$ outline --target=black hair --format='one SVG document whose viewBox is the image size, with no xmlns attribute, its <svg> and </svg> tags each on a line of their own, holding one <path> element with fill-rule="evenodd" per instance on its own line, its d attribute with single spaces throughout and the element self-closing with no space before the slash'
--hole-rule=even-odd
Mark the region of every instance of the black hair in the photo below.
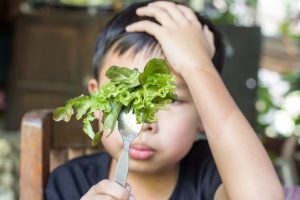
<svg viewBox="0 0 300 200">
<path fill-rule="evenodd" d="M 136 54 L 141 50 L 147 48 L 154 48 L 158 45 L 158 41 L 152 36 L 144 32 L 126 32 L 125 27 L 135 22 L 145 20 L 149 20 L 158 23 L 154 18 L 148 17 L 143 17 L 136 15 L 136 9 L 145 6 L 152 1 L 143 2 L 135 3 L 125 9 L 113 17 L 108 23 L 98 37 L 96 42 L 96 46 L 93 58 L 93 65 L 94 75 L 96 79 L 98 79 L 99 73 L 99 67 L 101 66 L 105 56 L 108 51 L 116 44 L 114 51 L 121 55 L 127 51 L 133 48 L 134 54 Z M 213 64 L 219 73 L 221 73 L 224 61 L 224 47 L 221 33 L 218 31 L 210 21 L 196 13 L 197 17 L 201 24 L 206 25 L 213 34 L 214 36 L 214 43 L 216 51 L 212 59 Z"/>
</svg>

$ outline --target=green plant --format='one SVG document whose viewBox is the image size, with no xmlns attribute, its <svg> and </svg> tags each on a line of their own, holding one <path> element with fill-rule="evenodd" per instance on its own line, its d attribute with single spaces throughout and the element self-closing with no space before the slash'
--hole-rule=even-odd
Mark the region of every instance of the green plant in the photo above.
<svg viewBox="0 0 300 200">
<path fill-rule="evenodd" d="M 96 91 L 89 96 L 82 95 L 78 97 L 68 100 L 65 106 L 60 107 L 56 109 L 53 116 L 54 120 L 59 121 L 63 120 L 67 122 L 71 119 L 72 115 L 75 114 L 77 120 L 83 119 L 83 131 L 92 139 L 92 143 L 95 144 L 99 142 L 104 130 L 110 130 L 110 134 L 113 130 L 120 112 L 123 110 L 129 111 L 132 107 L 137 119 L 137 123 L 141 123 L 145 122 L 150 123 L 156 121 L 155 113 L 162 108 L 176 98 L 176 85 L 175 78 L 172 74 L 167 64 L 164 60 L 155 58 L 148 61 L 142 73 L 138 72 L 138 70 L 125 67 L 112 66 L 106 71 L 106 75 L 111 81 L 102 86 Z M 93 113 L 96 111 L 102 111 L 103 113 L 102 124 L 103 122 L 103 128 L 96 133 L 92 129 L 91 122 L 95 120 Z"/>
</svg>

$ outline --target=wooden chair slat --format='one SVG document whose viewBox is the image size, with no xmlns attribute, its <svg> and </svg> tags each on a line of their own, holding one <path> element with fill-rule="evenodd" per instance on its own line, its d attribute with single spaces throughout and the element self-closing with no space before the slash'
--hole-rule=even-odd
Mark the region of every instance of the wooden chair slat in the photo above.
<svg viewBox="0 0 300 200">
<path fill-rule="evenodd" d="M 70 123 L 60 122 L 56 122 L 52 120 L 53 110 L 34 110 L 29 112 L 28 112 L 23 116 L 21 124 L 21 141 L 20 148 L 21 146 L 20 161 L 20 200 L 26 200 L 31 199 L 38 200 L 42 200 L 44 196 L 43 190 L 47 181 L 47 178 L 50 172 L 58 166 L 64 163 L 68 160 L 84 155 L 98 152 L 104 149 L 102 145 L 92 146 L 91 141 L 82 131 L 82 122 L 73 119 Z M 96 121 L 93 125 L 95 131 L 97 130 Z"/>
</svg>

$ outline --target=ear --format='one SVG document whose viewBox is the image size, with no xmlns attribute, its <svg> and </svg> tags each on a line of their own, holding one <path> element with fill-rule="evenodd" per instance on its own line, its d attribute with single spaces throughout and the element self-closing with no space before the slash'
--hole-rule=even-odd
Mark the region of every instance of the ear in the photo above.
<svg viewBox="0 0 300 200">
<path fill-rule="evenodd" d="M 98 81 L 95 79 L 91 79 L 90 81 L 89 79 L 88 88 L 90 94 L 96 91 L 97 89 L 98 91 L 99 86 Z M 93 112 L 95 113 L 93 114 L 96 119 L 99 119 L 100 117 L 100 111 L 95 111 L 97 112 Z"/>
<path fill-rule="evenodd" d="M 199 141 L 198 140 L 204 137 L 205 138 L 206 137 L 204 132 L 204 128 L 202 124 L 201 120 L 200 120 L 197 126 L 197 128 L 195 136 L 195 141 Z"/>
<path fill-rule="evenodd" d="M 199 120 L 199 122 L 197 126 L 197 128 L 195 134 L 195 140 L 193 141 L 198 141 L 199 139 L 207 137 L 205 135 L 203 126 L 201 120 Z"/>
<path fill-rule="evenodd" d="M 200 120 L 197 126 L 197 133 L 199 134 L 203 134 L 204 132 L 204 128 L 201 120 Z"/>
<path fill-rule="evenodd" d="M 90 81 L 89 79 L 88 88 L 90 94 L 96 91 L 96 89 L 97 91 L 99 86 L 98 85 L 98 81 L 95 79 L 91 79 Z"/>
</svg>

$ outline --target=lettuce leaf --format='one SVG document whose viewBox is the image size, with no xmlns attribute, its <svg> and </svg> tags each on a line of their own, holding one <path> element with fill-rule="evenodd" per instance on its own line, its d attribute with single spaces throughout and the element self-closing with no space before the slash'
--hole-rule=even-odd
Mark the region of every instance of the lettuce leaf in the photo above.
<svg viewBox="0 0 300 200">
<path fill-rule="evenodd" d="M 175 79 L 170 70 L 166 62 L 162 59 L 155 58 L 148 61 L 143 72 L 141 73 L 134 69 L 134 70 L 124 67 L 112 66 L 106 71 L 106 76 L 111 80 L 89 96 L 82 95 L 69 100 L 65 105 L 56 109 L 53 114 L 53 118 L 56 122 L 62 120 L 68 122 L 76 111 L 76 119 L 79 120 L 83 118 L 83 130 L 92 140 L 92 144 L 97 144 L 100 140 L 105 130 L 110 130 L 109 134 L 112 132 L 115 126 L 120 112 L 124 109 L 129 110 L 133 108 L 138 123 L 151 123 L 156 121 L 155 113 L 176 99 L 176 86 Z M 102 125 L 103 123 L 102 129 L 95 133 L 92 127 L 91 122 L 96 119 L 92 116 L 95 111 L 103 111 Z"/>
</svg>

